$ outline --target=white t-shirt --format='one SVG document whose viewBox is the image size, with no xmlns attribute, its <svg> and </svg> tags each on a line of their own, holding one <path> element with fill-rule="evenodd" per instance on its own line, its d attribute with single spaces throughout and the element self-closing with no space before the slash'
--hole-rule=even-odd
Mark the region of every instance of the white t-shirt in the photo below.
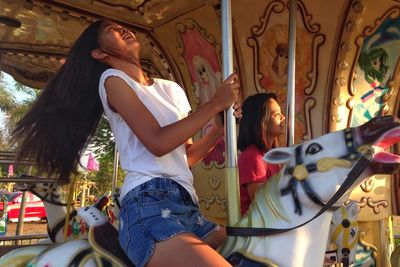
<svg viewBox="0 0 400 267">
<path fill-rule="evenodd" d="M 135 81 L 122 71 L 115 69 L 108 69 L 101 75 L 99 86 L 99 92 L 102 103 L 113 133 L 120 156 L 121 168 L 127 172 L 121 191 L 121 199 L 131 190 L 141 184 L 155 178 L 163 177 L 173 179 L 185 188 L 191 195 L 194 202 L 198 202 L 193 185 L 193 176 L 188 166 L 186 151 L 184 143 L 171 152 L 161 157 L 154 156 L 141 142 L 119 114 L 111 110 L 108 105 L 107 96 L 104 84 L 107 77 L 114 76 L 118 77 L 125 81 L 132 89 L 147 108 L 157 120 L 161 127 L 171 124 L 185 117 L 191 109 L 186 96 L 182 88 L 174 82 L 161 79 L 154 79 L 154 83 L 149 86 L 143 85 Z"/>
</svg>

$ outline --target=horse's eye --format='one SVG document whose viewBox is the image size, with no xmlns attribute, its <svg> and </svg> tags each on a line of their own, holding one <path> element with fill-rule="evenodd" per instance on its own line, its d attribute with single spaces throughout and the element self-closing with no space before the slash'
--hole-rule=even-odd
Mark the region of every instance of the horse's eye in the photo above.
<svg viewBox="0 0 400 267">
<path fill-rule="evenodd" d="M 322 150 L 322 146 L 317 143 L 312 143 L 306 150 L 306 154 L 315 154 Z"/>
</svg>

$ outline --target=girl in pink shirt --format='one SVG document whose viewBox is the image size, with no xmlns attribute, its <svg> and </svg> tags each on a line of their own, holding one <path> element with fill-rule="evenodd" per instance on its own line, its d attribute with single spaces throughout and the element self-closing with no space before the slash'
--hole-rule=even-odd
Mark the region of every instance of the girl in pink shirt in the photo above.
<svg viewBox="0 0 400 267">
<path fill-rule="evenodd" d="M 278 146 L 278 137 L 284 133 L 285 129 L 285 117 L 282 113 L 279 105 L 276 100 L 276 94 L 272 93 L 258 93 L 247 98 L 244 102 L 242 108 L 242 117 L 239 125 L 238 148 L 241 152 L 238 159 L 240 187 L 241 213 L 243 215 L 247 210 L 254 197 L 256 190 L 260 187 L 272 176 L 280 170 L 280 166 L 266 163 L 263 159 L 263 155 L 270 149 Z"/>
</svg>

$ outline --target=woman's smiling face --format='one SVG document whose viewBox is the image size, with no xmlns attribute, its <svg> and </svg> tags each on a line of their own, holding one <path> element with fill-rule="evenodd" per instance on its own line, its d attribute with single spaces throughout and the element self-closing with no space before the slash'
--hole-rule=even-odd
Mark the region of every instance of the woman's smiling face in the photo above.
<svg viewBox="0 0 400 267">
<path fill-rule="evenodd" d="M 267 107 L 268 107 L 265 115 L 267 119 L 266 122 L 266 132 L 267 138 L 274 138 L 284 134 L 285 130 L 285 117 L 282 113 L 281 108 L 275 99 L 271 98 L 267 100 Z"/>
<path fill-rule="evenodd" d="M 102 25 L 100 30 L 99 41 L 99 49 L 103 50 L 103 51 L 112 55 L 118 55 L 124 57 L 128 55 L 138 58 L 140 50 L 140 45 L 134 33 L 128 30 L 122 26 L 110 21 L 105 21 Z"/>
</svg>

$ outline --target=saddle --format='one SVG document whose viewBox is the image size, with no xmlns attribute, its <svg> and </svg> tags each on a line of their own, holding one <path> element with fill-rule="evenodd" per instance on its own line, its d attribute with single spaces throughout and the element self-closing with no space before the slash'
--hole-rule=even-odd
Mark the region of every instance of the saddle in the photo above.
<svg viewBox="0 0 400 267">
<path fill-rule="evenodd" d="M 95 253 L 96 259 L 101 265 L 99 266 L 107 266 L 106 262 L 111 262 L 112 266 L 122 266 L 133 267 L 135 266 L 129 259 L 124 252 L 120 246 L 118 239 L 118 231 L 104 216 L 98 209 L 92 206 L 93 207 L 84 207 L 79 209 L 78 213 L 86 222 L 89 226 L 88 241 L 92 248 Z"/>
</svg>

